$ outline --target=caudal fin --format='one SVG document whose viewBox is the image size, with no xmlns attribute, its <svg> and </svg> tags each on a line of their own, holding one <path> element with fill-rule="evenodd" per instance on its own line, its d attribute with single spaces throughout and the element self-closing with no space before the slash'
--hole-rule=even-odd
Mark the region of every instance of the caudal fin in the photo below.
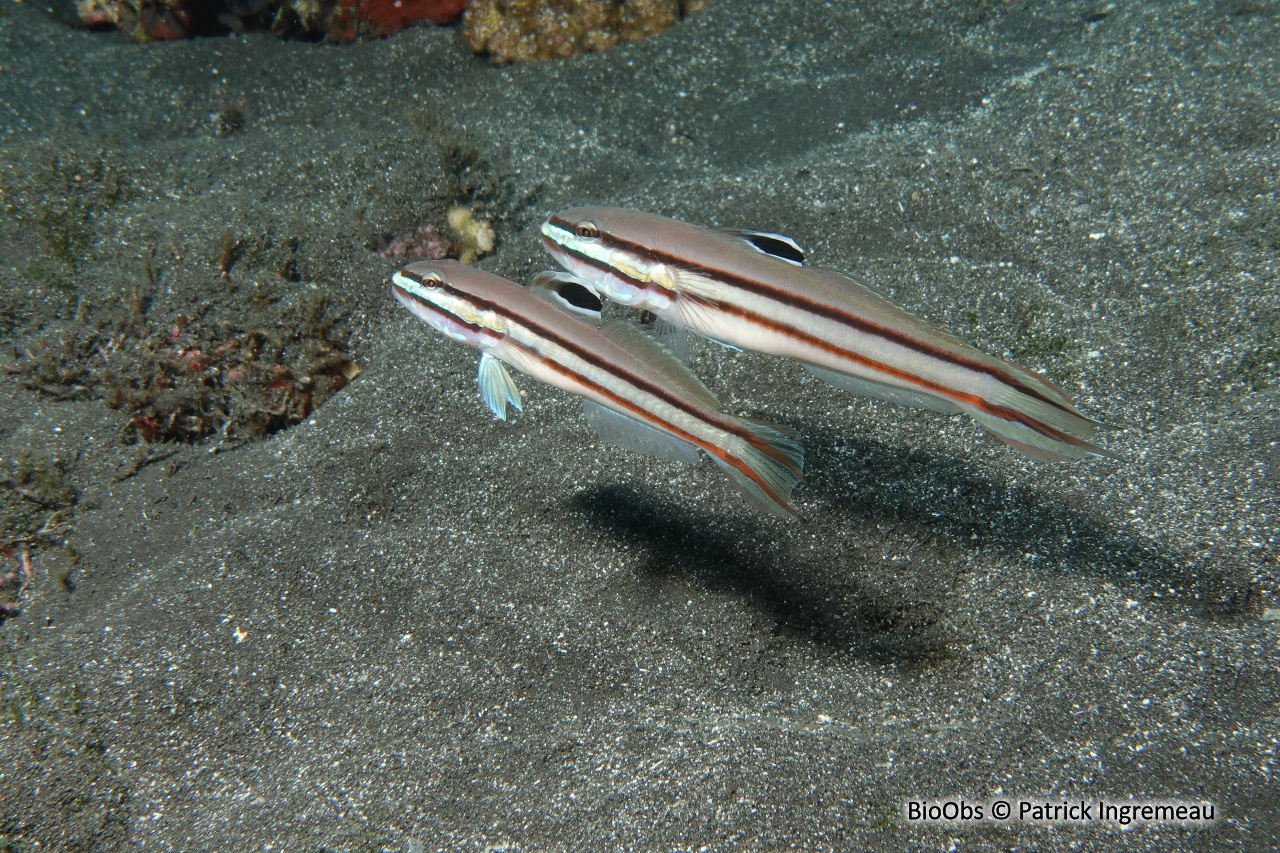
<svg viewBox="0 0 1280 853">
<path fill-rule="evenodd" d="M 720 466 L 745 496 L 760 508 L 786 517 L 803 518 L 790 500 L 793 490 L 802 480 L 804 450 L 795 437 L 784 430 L 773 425 L 742 419 L 739 423 L 752 434 L 726 455 L 712 454 L 713 461 Z"/>
<path fill-rule="evenodd" d="M 1063 398 L 1065 406 L 1010 390 L 993 397 L 988 408 L 962 404 L 965 412 L 995 436 L 1033 458 L 1050 461 L 1081 459 L 1093 455 L 1117 458 L 1115 454 L 1093 444 L 1090 440 L 1097 435 L 1099 424 L 1081 414 Z"/>
</svg>

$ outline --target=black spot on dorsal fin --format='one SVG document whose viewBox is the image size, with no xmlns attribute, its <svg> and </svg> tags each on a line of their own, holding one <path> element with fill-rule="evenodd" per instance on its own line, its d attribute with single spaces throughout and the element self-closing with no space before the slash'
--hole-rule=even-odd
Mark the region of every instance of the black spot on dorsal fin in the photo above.
<svg viewBox="0 0 1280 853">
<path fill-rule="evenodd" d="M 603 307 L 601 300 L 595 292 L 568 273 L 548 271 L 538 275 L 531 284 L 531 289 L 574 313 L 593 317 L 598 319 Z"/>
<path fill-rule="evenodd" d="M 758 251 L 778 258 L 797 265 L 803 265 L 805 258 L 805 252 L 795 241 L 788 237 L 773 233 L 742 230 L 735 230 L 728 232 L 744 240 Z"/>
<path fill-rule="evenodd" d="M 570 304 L 580 309 L 597 313 L 601 313 L 603 306 L 601 300 L 588 288 L 577 282 L 564 282 L 557 291 L 561 297 Z"/>
</svg>

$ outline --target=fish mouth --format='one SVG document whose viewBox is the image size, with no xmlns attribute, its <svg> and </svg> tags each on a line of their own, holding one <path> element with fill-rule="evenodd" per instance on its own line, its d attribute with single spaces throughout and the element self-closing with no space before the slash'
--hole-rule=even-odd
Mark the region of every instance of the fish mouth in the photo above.
<svg viewBox="0 0 1280 853">
<path fill-rule="evenodd" d="M 549 223 L 543 225 L 542 240 L 545 248 L 554 256 L 558 258 L 562 256 L 566 251 L 563 246 L 547 233 Z"/>
<path fill-rule="evenodd" d="M 439 306 L 410 290 L 393 280 L 392 285 L 393 295 L 407 308 L 418 308 L 447 319 L 455 319 L 452 314 Z"/>
</svg>

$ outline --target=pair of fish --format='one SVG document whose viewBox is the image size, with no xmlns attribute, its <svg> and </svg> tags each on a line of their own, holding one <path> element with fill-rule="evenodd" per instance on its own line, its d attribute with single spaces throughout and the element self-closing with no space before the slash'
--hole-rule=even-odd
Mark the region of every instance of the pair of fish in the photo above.
<svg viewBox="0 0 1280 853">
<path fill-rule="evenodd" d="M 481 395 L 497 416 L 505 418 L 506 405 L 520 406 L 519 395 L 503 363 L 584 398 L 589 421 L 605 439 L 658 455 L 690 461 L 704 450 L 751 500 L 775 512 L 796 516 L 790 493 L 800 480 L 804 452 L 789 432 L 729 414 L 677 358 L 634 326 L 599 320 L 599 296 L 652 312 L 659 318 L 727 345 L 796 359 L 817 376 L 839 388 L 904 405 L 967 414 L 994 435 L 1034 458 L 1058 460 L 1110 454 L 1090 443 L 1100 425 L 1079 412 L 1060 389 L 1035 373 L 984 353 L 913 316 L 849 276 L 805 266 L 803 250 L 788 238 L 762 232 L 712 230 L 636 211 L 593 206 L 555 213 L 541 227 L 544 246 L 569 273 L 543 273 L 528 289 L 488 273 L 445 261 L 410 264 L 394 277 L 393 293 L 410 311 L 447 336 L 481 349 Z"/>
</svg>

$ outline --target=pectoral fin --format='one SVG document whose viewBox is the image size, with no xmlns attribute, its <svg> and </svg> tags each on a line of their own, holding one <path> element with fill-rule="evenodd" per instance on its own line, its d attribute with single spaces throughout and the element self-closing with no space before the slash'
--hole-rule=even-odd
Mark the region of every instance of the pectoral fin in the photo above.
<svg viewBox="0 0 1280 853">
<path fill-rule="evenodd" d="M 505 421 L 507 403 L 513 405 L 518 412 L 522 410 L 519 392 L 514 382 L 501 361 L 486 353 L 482 355 L 479 366 L 478 377 L 479 389 L 483 400 L 496 417 Z"/>
</svg>

